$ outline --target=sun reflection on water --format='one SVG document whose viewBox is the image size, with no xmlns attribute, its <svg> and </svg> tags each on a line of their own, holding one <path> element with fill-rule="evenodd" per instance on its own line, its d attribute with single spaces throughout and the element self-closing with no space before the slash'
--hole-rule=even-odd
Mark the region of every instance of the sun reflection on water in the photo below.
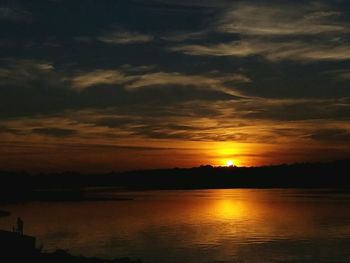
<svg viewBox="0 0 350 263">
<path fill-rule="evenodd" d="M 218 200 L 215 205 L 214 211 L 217 218 L 222 219 L 238 219 L 242 217 L 246 214 L 246 208 L 243 202 L 241 201 L 236 201 L 225 199 L 223 200 Z"/>
<path fill-rule="evenodd" d="M 215 190 L 128 192 L 135 199 L 122 202 L 109 201 L 103 202 L 68 202 L 12 204 L 2 208 L 11 212 L 11 216 L 0 219 L 0 229 L 10 229 L 18 216 L 22 216 L 26 223 L 25 233 L 36 236 L 39 243 L 44 245 L 45 251 L 53 251 L 59 248 L 68 250 L 75 255 L 96 256 L 107 258 L 128 257 L 145 259 L 145 262 L 216 262 L 220 261 L 231 262 L 234 255 L 245 260 L 244 262 L 261 262 L 261 258 L 272 259 L 265 262 L 276 262 L 276 256 L 296 255 L 289 251 L 289 241 L 294 243 L 299 240 L 310 240 L 315 249 L 328 249 L 329 253 L 347 251 L 342 247 L 348 246 L 350 238 L 350 226 L 349 201 L 339 202 L 331 197 L 319 199 L 320 193 L 306 193 L 299 190 L 266 190 L 224 189 Z M 332 247 L 333 239 L 340 237 L 345 240 L 340 250 L 337 243 Z M 164 251 L 174 252 L 170 258 Z M 301 245 L 300 249 L 310 249 Z M 316 243 L 320 240 L 327 243 Z"/>
</svg>

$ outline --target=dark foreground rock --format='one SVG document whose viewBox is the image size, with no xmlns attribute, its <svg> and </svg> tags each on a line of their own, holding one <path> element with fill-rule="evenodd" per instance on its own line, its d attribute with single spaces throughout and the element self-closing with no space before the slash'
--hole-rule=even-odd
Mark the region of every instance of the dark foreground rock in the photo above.
<svg viewBox="0 0 350 263">
<path fill-rule="evenodd" d="M 53 263 L 141 263 L 141 261 L 139 260 L 133 261 L 127 258 L 108 260 L 96 258 L 90 258 L 73 256 L 68 253 L 67 252 L 62 250 L 58 250 L 57 252 L 45 254 L 46 253 L 40 253 L 38 256 L 37 262 L 44 263 L 48 262 Z"/>
<path fill-rule="evenodd" d="M 36 239 L 33 237 L 25 235 L 20 235 L 19 233 L 0 230 L 0 262 L 3 263 L 31 262 L 36 263 L 141 263 L 141 261 L 139 260 L 134 261 L 127 258 L 116 259 L 110 260 L 95 258 L 88 258 L 80 256 L 74 256 L 63 250 L 58 250 L 52 253 L 43 253 L 38 249 L 36 247 Z"/>
</svg>

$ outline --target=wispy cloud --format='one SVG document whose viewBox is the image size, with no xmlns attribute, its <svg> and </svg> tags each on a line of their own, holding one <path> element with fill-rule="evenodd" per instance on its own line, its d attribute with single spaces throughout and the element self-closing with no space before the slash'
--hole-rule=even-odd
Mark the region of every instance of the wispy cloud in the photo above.
<svg viewBox="0 0 350 263">
<path fill-rule="evenodd" d="M 155 0 L 154 2 L 162 3 L 168 5 L 178 6 L 197 7 L 209 7 L 213 8 L 224 7 L 229 6 L 231 1 L 229 0 L 192 0 L 188 1 L 184 0 Z"/>
<path fill-rule="evenodd" d="M 31 86 L 33 82 L 40 79 L 43 81 L 48 80 L 46 81 L 52 82 L 49 80 L 54 74 L 54 66 L 52 62 L 46 61 L 37 60 L 21 59 L 0 59 L 0 71 L 1 85 L 12 85 L 19 86 L 17 85 L 27 86 Z"/>
<path fill-rule="evenodd" d="M 185 150 L 194 147 L 202 147 L 193 151 L 200 156 L 199 160 L 203 161 L 203 153 L 213 154 L 207 159 L 211 161 L 216 157 L 215 149 L 236 148 L 238 143 L 246 145 L 246 150 L 239 149 L 237 157 L 248 155 L 248 159 L 271 155 L 273 159 L 266 157 L 268 162 L 280 158 L 278 162 L 289 156 L 289 161 L 306 160 L 322 150 L 327 151 L 327 156 L 342 156 L 349 153 L 348 149 L 350 126 L 347 120 L 337 120 L 339 107 L 346 102 L 327 100 L 316 102 L 310 100 L 298 101 L 242 99 L 209 103 L 202 101 L 183 102 L 174 104 L 142 104 L 121 106 L 117 105 L 102 109 L 70 110 L 55 116 L 45 116 L 41 115 L 0 121 L 0 133 L 1 155 L 9 160 L 17 154 L 37 164 L 39 155 L 45 164 L 48 160 L 68 160 L 61 165 L 72 164 L 72 158 L 83 162 L 89 160 L 106 168 L 117 160 L 126 160 L 131 155 L 142 158 L 154 154 L 152 148 L 161 150 L 160 159 L 171 159 L 175 156 L 183 157 Z M 334 106 L 334 115 L 329 114 L 326 105 Z M 121 157 L 110 152 L 119 150 L 126 155 Z M 313 111 L 304 118 L 300 117 L 300 112 Z M 126 151 L 135 147 L 144 154 Z M 168 148 L 172 148 L 169 156 L 163 156 Z M 101 157 L 109 158 L 107 163 L 101 163 Z M 110 149 L 106 154 L 100 146 Z M 258 143 L 262 145 L 262 149 L 257 148 Z M 285 148 L 276 152 L 279 147 Z M 61 157 L 55 157 L 59 152 Z"/>
<path fill-rule="evenodd" d="M 82 90 L 89 87 L 93 86 L 102 85 L 122 84 L 127 82 L 133 79 L 133 77 L 127 76 L 125 74 L 118 70 L 105 70 L 99 69 L 97 70 L 85 73 L 79 74 L 71 79 L 72 85 L 75 89 Z"/>
<path fill-rule="evenodd" d="M 219 31 L 230 33 L 239 33 L 243 35 L 266 36 L 287 36 L 325 34 L 344 33 L 349 32 L 348 26 L 336 20 L 341 16 L 342 12 L 330 10 L 315 4 L 302 4 L 298 3 L 288 4 L 265 4 L 239 3 L 224 13 L 217 23 L 217 27 Z"/>
<path fill-rule="evenodd" d="M 32 129 L 31 133 L 48 136 L 61 137 L 66 137 L 70 136 L 75 135 L 78 133 L 76 130 L 72 129 L 64 129 L 56 127 L 44 127 L 40 128 L 36 128 Z"/>
<path fill-rule="evenodd" d="M 229 42 L 225 41 L 213 44 L 205 43 L 205 42 L 194 44 L 183 44 L 171 47 L 170 51 L 181 52 L 188 55 L 205 56 L 227 56 L 244 57 L 258 55 L 272 61 L 289 60 L 305 62 L 312 61 L 338 61 L 350 59 L 350 44 L 347 37 L 349 25 L 341 19 L 343 14 L 339 11 L 331 9 L 327 6 L 313 3 L 309 4 L 292 3 L 286 4 L 260 4 L 252 2 L 246 3 L 241 2 L 232 5 L 227 11 L 224 11 L 220 18 L 213 24 L 213 31 L 229 34 L 235 34 L 239 36 L 238 40 Z"/>
<path fill-rule="evenodd" d="M 303 62 L 320 60 L 337 61 L 346 60 L 350 59 L 350 45 L 346 43 L 331 42 L 324 43 L 320 43 L 317 41 L 314 43 L 299 41 L 276 41 L 261 39 L 247 39 L 240 41 L 236 41 L 228 43 L 195 45 L 182 45 L 170 48 L 171 51 L 182 52 L 189 55 L 206 56 L 227 56 L 244 57 L 256 55 L 262 56 L 269 60 L 274 61 L 284 60 L 305 61 Z"/>
<path fill-rule="evenodd" d="M 118 31 L 116 32 L 110 32 L 98 37 L 97 38 L 98 41 L 108 44 L 117 44 L 121 45 L 130 44 L 139 44 L 144 43 L 151 42 L 154 40 L 154 36 L 143 34 L 136 32 L 122 31 Z"/>
<path fill-rule="evenodd" d="M 234 101 L 220 102 L 209 104 L 202 101 L 185 102 L 174 105 L 161 105 L 147 106 L 143 105 L 124 108 L 116 106 L 108 109 L 68 111 L 59 116 L 53 117 L 40 116 L 0 122 L 0 132 L 8 139 L 24 140 L 30 136 L 34 139 L 50 137 L 52 141 L 64 137 L 73 141 L 80 142 L 98 141 L 113 145 L 116 138 L 127 143 L 145 138 L 164 140 L 209 141 L 230 141 L 256 143 L 297 142 L 305 142 L 318 141 L 342 144 L 341 143 L 349 140 L 350 126 L 347 120 L 334 118 L 339 110 L 338 102 L 326 101 L 314 102 L 310 100 L 301 101 L 263 100 L 258 101 L 249 99 Z M 330 104 L 333 110 L 328 108 L 319 110 L 325 104 Z M 308 115 L 301 117 L 299 112 L 310 111 Z M 173 112 L 173 107 L 177 107 L 177 113 Z"/>
<path fill-rule="evenodd" d="M 337 143 L 341 142 L 342 143 L 349 143 L 350 141 L 350 131 L 349 129 L 339 128 L 335 127 L 337 128 L 326 128 L 313 131 L 308 137 L 316 141 L 325 141 Z"/>
<path fill-rule="evenodd" d="M 329 74 L 335 75 L 339 80 L 347 81 L 350 80 L 350 70 L 346 69 L 343 69 L 339 70 L 334 70 L 326 72 L 324 73 Z"/>
<path fill-rule="evenodd" d="M 0 22 L 1 20 L 8 21 L 13 21 L 11 22 L 18 21 L 30 21 L 32 18 L 32 14 L 29 12 L 24 10 L 11 8 L 12 7 L 0 7 Z"/>
<path fill-rule="evenodd" d="M 228 84 L 226 87 L 225 83 L 232 82 L 250 82 L 251 80 L 247 77 L 241 74 L 235 74 L 224 76 L 214 76 L 192 75 L 184 74 L 176 72 L 157 72 L 155 73 L 151 73 L 139 76 L 135 81 L 127 85 L 126 87 L 132 89 L 145 87 L 152 86 L 169 85 L 192 86 L 196 86 L 204 89 L 208 88 L 217 89 L 224 89 L 229 92 Z"/>
<path fill-rule="evenodd" d="M 124 64 L 120 66 L 120 69 L 124 72 L 148 72 L 153 70 L 153 71 L 158 67 L 155 65 L 138 65 Z"/>
<path fill-rule="evenodd" d="M 171 51 L 179 52 L 183 52 L 184 54 L 191 55 L 195 55 L 202 56 L 200 55 L 209 56 L 231 56 L 244 57 L 249 55 L 256 54 L 256 50 L 252 46 L 250 43 L 243 43 L 239 41 L 228 43 L 212 44 L 204 45 L 206 44 L 185 45 L 181 45 L 170 48 Z"/>
<path fill-rule="evenodd" d="M 128 75 L 122 71 L 126 67 L 124 66 L 117 70 L 103 70 L 101 69 L 85 73 L 79 74 L 71 79 L 72 87 L 79 90 L 85 89 L 89 87 L 101 85 L 116 85 L 123 84 L 126 89 L 136 89 L 159 86 L 194 86 L 203 89 L 207 89 L 220 90 L 232 95 L 238 95 L 237 92 L 232 89 L 232 83 L 247 83 L 252 81 L 248 77 L 242 74 L 231 74 L 219 75 L 215 74 L 201 75 L 193 75 L 176 72 L 148 72 L 140 75 L 139 72 L 128 72 Z M 130 70 L 128 66 L 126 70 Z"/>
<path fill-rule="evenodd" d="M 196 32 L 178 32 L 169 34 L 162 37 L 160 38 L 167 41 L 177 42 L 181 42 L 187 40 L 196 40 L 204 38 L 207 32 L 208 31 L 200 31 Z"/>
<path fill-rule="evenodd" d="M 0 76 L 0 165 L 20 169 L 26 159 L 29 167 L 47 165 L 62 168 L 107 169 L 119 166 L 148 168 L 161 164 L 167 167 L 175 165 L 196 165 L 192 158 L 197 158 L 199 164 L 203 162 L 203 155 L 209 156 L 205 162 L 219 158 L 215 148 L 235 148 L 237 159 L 244 155 L 247 159 L 264 158 L 263 164 L 285 160 L 293 161 L 319 157 L 319 150 L 327 151 L 323 156 L 330 158 L 349 156 L 350 115 L 349 68 L 350 56 L 349 3 L 344 0 L 287 1 L 233 0 L 173 0 L 131 1 L 122 1 L 106 6 L 105 1 L 92 1 L 84 6 L 84 12 L 64 12 L 65 24 L 60 21 L 64 10 L 74 10 L 78 4 L 68 1 L 51 1 L 45 6 L 35 1 L 16 1 L 0 5 L 0 21 L 3 26 L 1 43 Z M 193 155 L 188 156 L 185 149 L 194 148 Z M 246 150 L 236 149 L 236 144 L 243 144 Z M 49 29 L 55 28 L 54 37 Z M 138 16 L 129 16 L 130 12 Z"/>
<path fill-rule="evenodd" d="M 133 31 L 121 30 L 113 30 L 111 31 L 107 31 L 102 34 L 95 36 L 90 36 L 84 35 L 76 36 L 74 39 L 79 42 L 92 44 L 98 42 L 110 45 L 122 45 L 143 44 L 152 42 L 155 40 L 155 36 L 149 34 L 141 33 Z"/>
</svg>

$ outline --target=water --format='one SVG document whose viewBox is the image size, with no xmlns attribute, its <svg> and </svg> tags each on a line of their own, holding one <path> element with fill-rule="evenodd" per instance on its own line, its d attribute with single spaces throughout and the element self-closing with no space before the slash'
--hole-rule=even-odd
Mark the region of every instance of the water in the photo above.
<svg viewBox="0 0 350 263">
<path fill-rule="evenodd" d="M 247 263 L 282 262 L 288 263 L 295 262 L 350 262 L 350 194 L 321 190 L 190 190 L 179 191 L 123 192 L 104 191 L 101 195 L 129 198 L 134 200 L 117 201 L 57 202 L 53 203 L 35 202 L 0 207 L 13 213 L 10 217 L 0 219 L 0 229 L 11 229 L 17 216 L 21 216 L 25 223 L 25 233 L 38 237 L 38 243 L 43 245 L 47 252 L 58 248 L 67 249 L 71 254 L 108 258 L 121 257 L 140 258 L 144 262 L 187 262 L 191 263 L 208 262 L 243 262 Z"/>
</svg>

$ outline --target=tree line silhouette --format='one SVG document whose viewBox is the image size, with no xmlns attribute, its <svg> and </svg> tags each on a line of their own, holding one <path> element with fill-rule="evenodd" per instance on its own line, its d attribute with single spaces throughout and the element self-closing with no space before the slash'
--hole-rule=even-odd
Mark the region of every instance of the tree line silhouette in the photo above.
<svg viewBox="0 0 350 263">
<path fill-rule="evenodd" d="M 125 172 L 115 172 L 100 174 L 85 174 L 74 172 L 43 174 L 31 174 L 24 172 L 0 172 L 0 200 L 4 202 L 8 201 L 39 200 L 74 200 L 83 199 L 84 188 L 91 187 L 116 187 L 127 190 L 170 189 L 202 189 L 225 188 L 340 188 L 349 189 L 350 159 L 325 163 L 303 163 L 256 167 L 213 167 L 209 165 L 191 168 L 181 168 L 150 170 L 144 170 Z"/>
</svg>

